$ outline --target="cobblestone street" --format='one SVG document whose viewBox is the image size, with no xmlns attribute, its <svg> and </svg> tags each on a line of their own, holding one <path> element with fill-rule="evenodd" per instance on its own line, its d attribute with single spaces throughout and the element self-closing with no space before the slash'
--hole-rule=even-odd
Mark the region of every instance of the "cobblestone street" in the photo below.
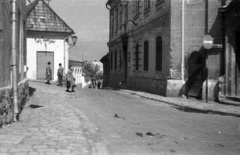
<svg viewBox="0 0 240 155">
<path fill-rule="evenodd" d="M 73 109 L 66 101 L 70 98 L 75 96 L 75 93 L 69 93 L 65 92 L 65 88 L 54 85 L 48 85 L 37 83 L 30 83 L 30 89 L 33 94 L 30 98 L 20 116 L 20 121 L 14 123 L 3 127 L 0 131 L 0 154 L 14 154 L 18 155 L 23 154 L 36 155 L 41 154 L 58 155 L 65 154 L 92 154 L 92 151 L 94 151 L 93 145 L 93 141 L 90 140 L 92 135 L 91 130 L 89 130 L 84 119 L 81 115 L 79 111 Z M 35 86 L 37 88 L 35 91 Z"/>
<path fill-rule="evenodd" d="M 106 155 L 111 154 L 122 155 L 129 154 L 150 155 L 182 154 L 186 155 L 199 154 L 239 154 L 239 118 L 230 116 L 218 115 L 218 112 L 226 111 L 226 115 L 233 114 L 237 114 L 239 106 L 232 106 L 218 108 L 213 103 L 208 106 L 206 104 L 184 99 L 179 100 L 136 91 L 124 90 L 98 89 L 76 89 L 76 92 L 67 93 L 65 87 L 59 87 L 54 84 L 48 85 L 42 82 L 29 82 L 30 89 L 30 98 L 20 116 L 20 120 L 11 124 L 3 126 L 0 130 L 0 155 Z M 177 108 L 188 107 L 188 105 L 195 109 L 216 111 L 216 114 L 209 114 L 202 112 L 187 112 Z M 236 113 L 232 110 L 235 107 Z M 171 106 L 173 102 L 175 106 Z"/>
</svg>

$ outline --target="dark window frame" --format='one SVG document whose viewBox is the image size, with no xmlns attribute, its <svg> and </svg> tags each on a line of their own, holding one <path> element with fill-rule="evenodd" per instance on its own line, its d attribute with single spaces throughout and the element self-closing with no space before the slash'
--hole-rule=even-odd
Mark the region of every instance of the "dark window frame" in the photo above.
<svg viewBox="0 0 240 155">
<path fill-rule="evenodd" d="M 117 51 L 115 51 L 115 58 L 114 63 L 115 61 L 115 67 L 114 65 L 116 71 L 117 69 Z"/>
<path fill-rule="evenodd" d="M 135 52 L 135 70 L 138 71 L 139 69 L 139 44 L 136 44 L 136 45 L 135 49 L 136 47 Z"/>
<path fill-rule="evenodd" d="M 149 41 L 146 40 L 144 43 L 144 71 L 148 71 L 149 67 Z"/>
<path fill-rule="evenodd" d="M 140 0 L 136 0 L 135 3 L 135 14 L 137 17 L 140 13 Z"/>
<path fill-rule="evenodd" d="M 114 35 L 114 12 L 111 12 L 110 15 L 110 21 L 111 19 L 110 24 L 111 24 L 110 27 L 111 25 L 111 30 L 110 35 L 111 33 L 111 39 Z"/>
<path fill-rule="evenodd" d="M 113 68 L 113 52 L 109 53 L 111 54 L 111 60 L 110 67 L 112 71 Z"/>
<path fill-rule="evenodd" d="M 156 39 L 156 71 L 162 71 L 162 65 L 163 51 L 163 40 L 162 36 L 158 36 Z"/>
<path fill-rule="evenodd" d="M 118 20 L 119 16 L 118 18 L 119 14 L 118 9 L 116 9 L 116 14 L 115 18 L 116 22 L 115 34 L 119 33 L 118 32 L 118 28 L 119 24 Z"/>
<path fill-rule="evenodd" d="M 123 69 L 122 68 L 122 59 L 121 61 L 122 57 L 122 54 L 120 49 L 119 54 L 119 70 Z"/>
<path fill-rule="evenodd" d="M 144 10 L 146 10 L 150 9 L 150 0 L 144 0 Z"/>
</svg>

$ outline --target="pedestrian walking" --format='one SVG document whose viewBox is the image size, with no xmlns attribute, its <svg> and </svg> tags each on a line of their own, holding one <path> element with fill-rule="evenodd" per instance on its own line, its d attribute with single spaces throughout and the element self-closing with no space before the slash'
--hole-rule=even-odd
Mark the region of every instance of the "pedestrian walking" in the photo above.
<svg viewBox="0 0 240 155">
<path fill-rule="evenodd" d="M 52 71 L 50 66 L 51 64 L 51 62 L 49 62 L 47 63 L 46 72 L 46 80 L 47 80 L 46 84 L 52 84 L 50 82 L 52 79 Z"/>
<path fill-rule="evenodd" d="M 62 86 L 63 77 L 64 69 L 65 68 L 63 68 L 61 63 L 59 63 L 59 68 L 57 73 L 58 77 L 59 86 Z"/>
<path fill-rule="evenodd" d="M 70 64 L 68 71 L 66 75 L 67 85 L 67 92 L 71 92 L 70 91 L 69 89 L 71 89 L 72 92 L 74 92 L 74 88 L 75 84 L 73 74 L 73 69 L 71 65 Z"/>
</svg>

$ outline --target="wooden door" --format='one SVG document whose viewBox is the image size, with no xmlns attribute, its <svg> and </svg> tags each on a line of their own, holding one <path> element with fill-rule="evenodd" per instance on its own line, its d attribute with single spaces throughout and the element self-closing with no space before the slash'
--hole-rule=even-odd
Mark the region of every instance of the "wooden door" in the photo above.
<svg viewBox="0 0 240 155">
<path fill-rule="evenodd" d="M 48 62 L 51 62 L 51 66 L 50 64 L 52 71 L 52 79 L 54 76 L 54 53 L 52 52 L 42 51 L 38 51 L 37 54 L 37 79 L 42 80 L 46 79 L 46 67 Z"/>
</svg>

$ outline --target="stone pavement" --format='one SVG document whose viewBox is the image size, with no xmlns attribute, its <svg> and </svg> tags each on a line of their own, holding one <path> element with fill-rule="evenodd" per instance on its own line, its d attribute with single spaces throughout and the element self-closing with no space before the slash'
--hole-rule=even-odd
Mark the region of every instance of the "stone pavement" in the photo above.
<svg viewBox="0 0 240 155">
<path fill-rule="evenodd" d="M 65 88 L 54 85 L 47 85 L 42 83 L 30 82 L 30 90 L 33 94 L 30 99 L 26 104 L 24 109 L 20 116 L 20 120 L 14 123 L 0 129 L 0 155 L 69 155 L 94 154 L 96 152 L 92 138 L 94 130 L 94 125 L 90 130 L 89 124 L 81 112 L 71 106 L 67 101 L 75 96 L 75 93 L 69 93 L 65 92 Z"/>
<path fill-rule="evenodd" d="M 140 97 L 157 101 L 163 102 L 171 105 L 174 106 L 180 110 L 191 112 L 191 111 L 195 112 L 194 111 L 205 113 L 209 113 L 225 115 L 231 116 L 240 117 L 240 103 L 224 104 L 219 103 L 211 101 L 207 103 L 204 101 L 196 100 L 196 99 L 176 98 L 170 98 L 158 95 L 148 93 L 144 92 L 128 90 L 124 89 L 120 89 L 120 91 L 134 95 L 140 96 Z"/>
</svg>

